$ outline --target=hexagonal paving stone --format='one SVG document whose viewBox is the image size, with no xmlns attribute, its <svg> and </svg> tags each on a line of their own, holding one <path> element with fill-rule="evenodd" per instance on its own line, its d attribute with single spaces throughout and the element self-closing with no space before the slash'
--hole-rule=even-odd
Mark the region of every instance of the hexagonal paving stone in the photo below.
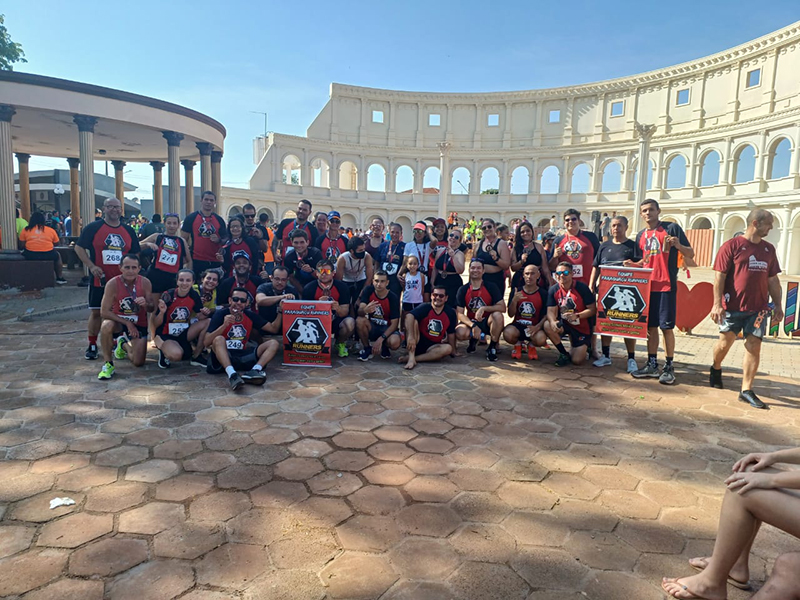
<svg viewBox="0 0 800 600">
<path fill-rule="evenodd" d="M 386 595 L 382 597 L 385 600 L 456 600 L 454 593 L 447 585 L 442 583 L 424 582 L 408 580 L 401 580 L 396 583 Z"/>
<path fill-rule="evenodd" d="M 401 443 L 391 442 L 382 442 L 369 447 L 366 451 L 377 460 L 388 461 L 401 462 L 405 460 L 409 457 L 414 454 L 414 450 Z"/>
<path fill-rule="evenodd" d="M 30 466 L 30 473 L 55 473 L 59 474 L 68 472 L 85 467 L 89 464 L 90 460 L 89 456 L 83 454 L 69 453 L 66 453 L 37 461 Z"/>
<path fill-rule="evenodd" d="M 330 471 L 325 471 L 309 480 L 308 483 L 312 493 L 333 496 L 345 496 L 351 494 L 363 485 L 360 479 L 355 474 Z"/>
<path fill-rule="evenodd" d="M 392 563 L 405 579 L 441 580 L 445 578 L 457 567 L 460 562 L 459 558 L 449 541 L 424 538 L 409 537 L 390 551 Z"/>
<path fill-rule="evenodd" d="M 59 440 L 50 439 L 48 440 L 39 440 L 31 442 L 11 448 L 6 455 L 11 459 L 28 460 L 36 460 L 46 458 L 64 452 L 67 448 L 67 443 Z M 93 432 L 94 428 L 90 431 Z"/>
<path fill-rule="evenodd" d="M 238 515 L 226 523 L 229 541 L 247 544 L 268 545 L 278 540 L 293 528 L 296 522 L 294 518 L 288 513 L 261 509 L 252 509 Z"/>
<path fill-rule="evenodd" d="M 157 534 L 154 539 L 154 551 L 155 555 L 168 558 L 174 558 L 192 560 L 223 544 L 225 540 L 225 531 L 220 525 L 208 523 L 186 522 L 182 524 Z"/>
<path fill-rule="evenodd" d="M 212 452 L 204 452 L 191 459 L 182 461 L 184 470 L 191 472 L 206 472 L 211 473 L 220 471 L 234 464 L 236 460 L 234 456 L 226 453 Z"/>
<path fill-rule="evenodd" d="M 356 451 L 338 450 L 322 459 L 328 469 L 339 471 L 359 471 L 373 464 L 374 460 L 364 451 Z"/>
<path fill-rule="evenodd" d="M 154 483 L 165 480 L 175 475 L 179 472 L 180 468 L 177 463 L 169 460 L 154 459 L 128 468 L 126 474 L 125 479 L 131 481 L 136 481 L 148 483 Z"/>
<path fill-rule="evenodd" d="M 404 507 L 406 503 L 401 493 L 395 488 L 370 485 L 361 488 L 348 497 L 353 507 L 360 512 L 372 515 L 386 515 L 394 513 Z"/>
<path fill-rule="evenodd" d="M 189 509 L 189 514 L 191 519 L 199 521 L 225 521 L 249 509 L 251 505 L 248 497 L 245 493 L 239 492 L 213 492 L 214 493 L 198 498 L 191 502 Z"/>
<path fill-rule="evenodd" d="M 275 475 L 280 478 L 292 480 L 305 480 L 310 478 L 324 470 L 322 463 L 317 458 L 311 458 L 291 457 L 275 465 Z"/>
<path fill-rule="evenodd" d="M 451 508 L 432 504 L 415 504 L 404 509 L 397 515 L 397 521 L 401 529 L 409 534 L 437 537 L 446 537 L 456 529 L 461 522 L 460 518 Z"/>
<path fill-rule="evenodd" d="M 52 549 L 42 549 L 25 552 L 0 561 L 0 597 L 10 597 L 39 587 L 55 579 L 60 576 L 67 562 L 69 555 L 64 551 Z"/>
<path fill-rule="evenodd" d="M 29 593 L 25 596 L 25 600 L 51 600 L 55 598 L 62 600 L 103 600 L 103 581 L 96 581 L 64 578 L 37 590 Z"/>
<path fill-rule="evenodd" d="M 296 456 L 303 457 L 318 458 L 330 453 L 332 450 L 331 446 L 326 442 L 320 440 L 310 439 L 304 439 L 291 444 L 289 447 L 290 452 Z"/>
<path fill-rule="evenodd" d="M 122 467 L 140 462 L 148 458 L 149 453 L 147 447 L 137 446 L 119 446 L 112 449 L 106 450 L 98 454 L 95 459 L 95 464 L 99 466 Z"/>
<path fill-rule="evenodd" d="M 297 518 L 303 522 L 309 527 L 318 527 L 322 528 L 333 527 L 350 517 L 353 513 L 345 502 L 338 498 L 311 497 L 296 505 L 293 510 Z"/>
<path fill-rule="evenodd" d="M 195 440 L 168 440 L 156 446 L 153 451 L 154 458 L 179 460 L 198 453 L 203 450 L 202 442 Z"/>
<path fill-rule="evenodd" d="M 368 447 L 375 443 L 377 439 L 373 433 L 352 431 L 347 431 L 338 434 L 333 437 L 332 440 L 338 447 L 348 449 L 363 449 Z"/>
<path fill-rule="evenodd" d="M 664 596 L 664 592 L 654 584 L 631 575 L 617 572 L 598 572 L 586 585 L 586 589 L 591 591 L 592 598 L 599 600 L 615 600 L 619 598 L 635 598 L 643 600 L 661 600 Z"/>
<path fill-rule="evenodd" d="M 601 493 L 600 498 L 601 503 L 610 509 L 620 516 L 624 517 L 646 519 L 655 519 L 659 516 L 660 509 L 659 505 L 638 493 L 621 490 L 609 490 Z"/>
<path fill-rule="evenodd" d="M 272 468 L 259 465 L 233 465 L 217 475 L 217 483 L 220 488 L 230 488 L 242 490 L 251 489 L 272 480 Z"/>
<path fill-rule="evenodd" d="M 46 522 L 78 510 L 79 506 L 82 502 L 85 496 L 81 493 L 69 492 L 57 490 L 43 493 L 26 499 L 15 504 L 9 512 L 9 517 L 15 520 L 37 523 Z M 69 497 L 75 500 L 75 505 L 62 506 L 51 510 L 49 507 L 50 501 L 56 497 Z"/>
<path fill-rule="evenodd" d="M 613 466 L 595 465 L 591 465 L 582 472 L 581 476 L 591 482 L 605 489 L 617 489 L 633 491 L 639 483 L 639 479 Z"/>
<path fill-rule="evenodd" d="M 549 471 L 540 465 L 532 461 L 517 460 L 509 459 L 503 459 L 494 465 L 494 470 L 505 479 L 513 481 L 533 481 L 540 482 L 546 477 Z"/>
<path fill-rule="evenodd" d="M 584 531 L 574 533 L 565 546 L 566 550 L 582 563 L 593 569 L 623 571 L 631 571 L 636 563 L 640 553 L 619 538 L 611 534 Z"/>
<path fill-rule="evenodd" d="M 504 519 L 511 511 L 511 507 L 494 494 L 483 492 L 462 492 L 451 504 L 451 508 L 457 512 L 461 518 L 467 521 L 490 523 L 498 523 Z"/>
<path fill-rule="evenodd" d="M 155 600 L 169 600 L 179 595 L 194 585 L 194 577 L 192 568 L 188 565 L 175 561 L 159 560 L 140 565 L 121 575 L 109 584 L 108 596 L 117 600 L 140 600 L 144 598 Z"/>
<path fill-rule="evenodd" d="M 277 509 L 283 509 L 306 499 L 309 495 L 304 485 L 297 482 L 273 481 L 251 491 L 250 495 L 253 505 L 257 507 Z"/>
<path fill-rule="evenodd" d="M 459 493 L 459 489 L 448 479 L 443 477 L 429 476 L 418 476 L 405 485 L 404 489 L 414 500 L 422 502 L 448 502 Z"/>
<path fill-rule="evenodd" d="M 468 562 L 464 562 L 450 577 L 448 581 L 458 597 L 473 600 L 523 600 L 528 596 L 529 588 L 526 582 L 505 565 Z"/>
<path fill-rule="evenodd" d="M 556 496 L 544 489 L 539 484 L 527 482 L 507 482 L 498 489 L 497 493 L 500 498 L 512 507 L 522 509 L 538 509 L 545 510 L 550 509 L 555 505 L 558 500 Z"/>
<path fill-rule="evenodd" d="M 70 548 L 75 548 L 112 531 L 113 527 L 113 515 L 91 515 L 84 513 L 77 513 L 65 517 L 57 521 L 47 524 L 42 530 L 37 541 L 37 545 Z"/>
<path fill-rule="evenodd" d="M 57 484 L 61 489 L 69 491 L 82 491 L 93 487 L 105 485 L 113 482 L 117 480 L 117 468 L 105 467 L 88 466 L 84 468 L 69 472 L 58 477 Z"/>
<path fill-rule="evenodd" d="M 325 590 L 316 574 L 310 571 L 292 570 L 282 569 L 258 578 L 249 588 L 245 590 L 243 598 L 247 600 L 322 600 L 325 595 Z M 227 600 L 222 598 L 197 598 L 196 600 Z"/>
<path fill-rule="evenodd" d="M 389 517 L 359 515 L 336 528 L 338 537 L 343 547 L 347 550 L 354 550 L 375 553 L 387 550 L 403 538 L 394 519 Z"/>
<path fill-rule="evenodd" d="M 121 514 L 119 518 L 119 531 L 123 532 L 150 535 L 156 534 L 183 522 L 185 518 L 184 507 L 180 504 L 160 502 L 150 502 L 144 506 Z"/>
<path fill-rule="evenodd" d="M 10 556 L 28 548 L 35 532 L 35 528 L 16 525 L 4 526 L 0 528 L 0 559 Z"/>
<path fill-rule="evenodd" d="M 443 454 L 451 450 L 454 446 L 454 444 L 448 440 L 430 437 L 419 437 L 407 443 L 419 452 Z"/>
<path fill-rule="evenodd" d="M 656 522 L 645 520 L 630 520 L 626 519 L 621 521 L 614 531 L 615 535 L 636 549 L 642 552 L 680 554 L 685 545 L 685 540 L 678 534 Z"/>
<path fill-rule="evenodd" d="M 601 491 L 599 487 L 583 478 L 579 476 L 566 473 L 552 473 L 542 482 L 542 486 L 552 491 L 558 495 L 586 500 L 590 500 L 598 496 Z"/>
<path fill-rule="evenodd" d="M 298 439 L 298 434 L 289 429 L 275 428 L 267 428 L 251 434 L 251 438 L 255 444 L 264 445 L 273 445 L 291 442 Z M 328 437 L 326 435 L 319 437 Z"/>
<path fill-rule="evenodd" d="M 415 476 L 413 472 L 403 465 L 395 464 L 380 464 L 368 468 L 362 472 L 364 477 L 371 483 L 379 485 L 392 485 L 396 486 L 403 485 L 409 481 Z"/>
<path fill-rule="evenodd" d="M 449 474 L 449 478 L 461 489 L 465 491 L 493 491 L 499 488 L 504 482 L 503 478 L 493 471 L 482 469 L 466 468 L 462 468 L 456 470 Z"/>
<path fill-rule="evenodd" d="M 236 458 L 241 462 L 246 464 L 267 465 L 267 466 L 275 464 L 289 457 L 290 455 L 288 450 L 282 446 L 266 445 L 257 443 L 250 445 L 235 452 Z"/>
<path fill-rule="evenodd" d="M 197 580 L 199 584 L 240 589 L 246 586 L 259 575 L 269 569 L 269 556 L 266 550 L 258 546 L 228 543 L 208 553 L 197 565 Z"/>
<path fill-rule="evenodd" d="M 469 560 L 484 562 L 502 563 L 506 562 L 514 555 L 516 548 L 516 540 L 502 528 L 496 525 L 470 523 L 465 525 L 456 532 L 450 540 L 455 550 L 462 556 Z"/>
<path fill-rule="evenodd" d="M 332 598 L 346 598 L 356 600 L 371 600 L 379 597 L 398 579 L 398 575 L 394 572 L 387 560 L 378 557 L 345 553 L 337 558 L 325 567 L 320 574 L 323 584 L 327 586 Z"/>
<path fill-rule="evenodd" d="M 500 524 L 510 534 L 515 537 L 520 545 L 533 545 L 551 547 L 558 547 L 563 545 L 570 533 L 570 523 L 549 511 L 543 512 L 534 512 L 514 511 Z"/>
<path fill-rule="evenodd" d="M 340 552 L 340 548 L 330 531 L 320 528 L 298 527 L 294 526 L 290 529 L 285 531 L 282 538 L 270 544 L 269 551 L 275 565 L 279 569 L 321 569 Z"/>
<path fill-rule="evenodd" d="M 531 585 L 541 589 L 554 590 L 579 590 L 582 581 L 588 573 L 588 569 L 579 562 L 569 553 L 559 549 L 531 546 L 518 547 L 517 555 L 511 560 L 511 565 L 515 571 Z"/>
<path fill-rule="evenodd" d="M 88 577 L 93 576 L 107 577 L 119 573 L 147 560 L 147 544 L 144 540 L 115 537 L 98 541 L 82 548 L 73 553 L 70 559 L 69 571 L 72 575 Z"/>
<path fill-rule="evenodd" d="M 181 502 L 194 496 L 202 494 L 210 490 L 213 486 L 213 479 L 206 475 L 184 474 L 162 482 L 157 485 L 155 495 L 156 499 Z"/>
<path fill-rule="evenodd" d="M 141 446 L 153 447 L 161 443 L 170 438 L 170 433 L 165 429 L 160 429 L 151 428 L 135 432 L 134 432 L 125 436 L 125 441 L 129 444 Z"/>
<path fill-rule="evenodd" d="M 404 443 L 416 437 L 418 434 L 410 428 L 401 426 L 382 426 L 374 431 L 375 436 L 383 441 Z"/>
</svg>

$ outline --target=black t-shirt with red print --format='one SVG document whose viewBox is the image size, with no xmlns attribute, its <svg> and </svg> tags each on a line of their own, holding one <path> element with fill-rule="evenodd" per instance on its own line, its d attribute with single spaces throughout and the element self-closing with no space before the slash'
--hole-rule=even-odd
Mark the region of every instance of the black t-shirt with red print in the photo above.
<svg viewBox="0 0 800 600">
<path fill-rule="evenodd" d="M 541 321 L 545 314 L 547 305 L 547 294 L 543 288 L 537 288 L 534 292 L 529 294 L 523 289 L 519 290 L 523 295 L 523 299 L 518 303 L 513 322 L 520 325 L 529 326 L 537 325 Z M 512 298 L 516 292 L 517 290 L 512 290 Z"/>
<path fill-rule="evenodd" d="M 200 312 L 203 308 L 203 304 L 199 294 L 195 290 L 191 289 L 187 295 L 183 297 L 178 296 L 176 289 L 171 289 L 161 295 L 161 299 L 168 306 L 165 314 L 161 330 L 161 335 L 168 335 L 177 337 L 186 333 L 191 323 L 191 316 Z"/>
<path fill-rule="evenodd" d="M 226 223 L 220 215 L 212 212 L 207 218 L 201 211 L 195 211 L 186 217 L 180 230 L 190 234 L 192 241 L 192 259 L 208 262 L 218 262 L 216 254 L 223 246 L 223 238 L 227 237 Z M 219 236 L 220 242 L 212 242 L 210 238 L 215 234 Z"/>
<path fill-rule="evenodd" d="M 367 315 L 369 319 L 374 325 L 387 326 L 389 322 L 400 317 L 400 302 L 396 294 L 390 291 L 387 294 L 383 299 L 378 297 L 373 286 L 368 286 L 363 289 L 359 299 L 360 303 L 368 304 L 373 301 L 377 301 L 378 305 L 375 312 Z"/>
<path fill-rule="evenodd" d="M 548 296 L 547 307 L 553 306 L 558 308 L 561 315 L 569 311 L 576 313 L 581 312 L 591 305 L 595 304 L 596 300 L 589 287 L 581 282 L 573 280 L 572 288 L 565 290 L 558 284 L 551 286 L 548 292 Z M 563 323 L 567 325 L 576 331 L 585 334 L 591 334 L 592 327 L 591 323 L 591 319 L 580 319 L 578 323 L 570 322 L 567 318 L 563 318 Z"/>
<path fill-rule="evenodd" d="M 457 306 L 461 307 L 466 309 L 466 314 L 469 319 L 474 319 L 476 311 L 481 307 L 494 305 L 502 300 L 502 293 L 498 287 L 492 283 L 484 283 L 477 289 L 473 289 L 471 283 L 467 283 L 458 290 L 457 297 Z"/>
<path fill-rule="evenodd" d="M 410 313 L 418 323 L 420 336 L 426 340 L 431 344 L 440 344 L 448 342 L 448 335 L 455 333 L 455 328 L 457 321 L 456 313 L 452 308 L 445 306 L 441 313 L 437 314 L 433 307 L 430 303 L 423 303 Z"/>
<path fill-rule="evenodd" d="M 226 346 L 229 352 L 234 353 L 242 353 L 246 351 L 250 335 L 254 329 L 260 330 L 268 323 L 255 312 L 247 309 L 239 313 L 240 320 L 227 326 L 221 334 L 226 341 Z M 216 311 L 213 316 L 209 325 L 208 331 L 211 332 L 215 331 L 223 325 L 225 317 L 231 313 L 229 308 L 223 308 Z"/>
<path fill-rule="evenodd" d="M 302 300 L 318 300 L 331 299 L 337 302 L 341 305 L 349 305 L 351 298 L 349 287 L 341 281 L 334 279 L 329 286 L 324 286 L 320 281 L 315 281 L 308 284 L 303 288 Z"/>
</svg>

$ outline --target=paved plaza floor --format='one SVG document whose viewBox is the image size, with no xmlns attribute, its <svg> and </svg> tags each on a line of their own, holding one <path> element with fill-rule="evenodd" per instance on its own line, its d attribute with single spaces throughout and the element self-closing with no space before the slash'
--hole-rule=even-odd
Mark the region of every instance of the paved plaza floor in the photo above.
<svg viewBox="0 0 800 600">
<path fill-rule="evenodd" d="M 706 358 L 713 336 L 678 339 L 676 387 L 632 379 L 617 366 L 556 369 L 554 350 L 542 350 L 539 362 L 511 361 L 506 345 L 498 363 L 487 363 L 484 352 L 407 371 L 393 361 L 336 359 L 332 370 L 270 366 L 266 385 L 231 393 L 225 380 L 188 365 L 160 371 L 153 357 L 142 370 L 120 361 L 110 383 L 95 379 L 101 363 L 84 361 L 84 313 L 75 311 L 27 323 L 0 323 L 0 597 L 36 600 L 151 599 L 221 600 L 225 599 L 550 600 L 662 598 L 660 576 L 692 573 L 685 560 L 711 550 L 724 488 L 721 482 L 742 453 L 798 444 L 800 397 L 790 366 L 760 378 L 758 390 L 772 409 L 759 412 L 737 402 L 738 368 L 726 371 L 726 391 L 708 389 Z M 756 586 L 761 585 L 777 554 L 800 549 L 798 541 L 765 526 L 755 544 L 752 571 Z M 50 509 L 53 498 L 74 499 L 73 505 Z M 777 354 L 797 353 L 798 344 L 785 343 Z M 750 594 L 729 588 L 729 599 L 740 600 Z"/>
</svg>

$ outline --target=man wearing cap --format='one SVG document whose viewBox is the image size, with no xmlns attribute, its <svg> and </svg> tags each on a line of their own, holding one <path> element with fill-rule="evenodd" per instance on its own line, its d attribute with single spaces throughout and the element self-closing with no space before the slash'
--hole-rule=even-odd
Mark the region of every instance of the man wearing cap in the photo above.
<svg viewBox="0 0 800 600">
<path fill-rule="evenodd" d="M 340 213 L 336 211 L 332 211 L 327 214 L 328 229 L 325 234 L 317 238 L 316 248 L 320 250 L 323 257 L 329 258 L 335 262 L 341 254 L 347 251 L 347 242 L 341 234 L 341 220 Z"/>
<path fill-rule="evenodd" d="M 232 290 L 238 288 L 246 289 L 250 293 L 251 297 L 255 297 L 258 286 L 262 283 L 261 279 L 251 274 L 251 263 L 249 255 L 245 251 L 239 250 L 234 253 L 233 258 L 233 268 L 234 272 L 233 276 L 222 280 L 219 284 L 216 295 L 216 302 L 218 306 L 227 305 L 229 302 L 229 297 Z"/>
<path fill-rule="evenodd" d="M 316 276 L 315 268 L 317 264 L 323 257 L 321 252 L 318 248 L 309 246 L 309 238 L 307 232 L 303 230 L 294 230 L 290 236 L 291 242 L 291 248 L 288 249 L 284 257 L 284 264 L 289 272 L 290 276 L 290 282 L 296 289 L 301 290 L 308 284 L 314 281 Z"/>
</svg>

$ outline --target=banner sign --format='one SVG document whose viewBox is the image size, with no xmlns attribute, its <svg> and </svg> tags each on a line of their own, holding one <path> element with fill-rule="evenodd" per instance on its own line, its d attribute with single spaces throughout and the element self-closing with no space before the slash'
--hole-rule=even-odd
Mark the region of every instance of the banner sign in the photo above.
<svg viewBox="0 0 800 600">
<path fill-rule="evenodd" d="M 617 266 L 602 266 L 598 289 L 597 322 L 596 331 L 600 334 L 629 338 L 646 340 L 650 292 L 650 276 L 653 269 L 629 268 Z"/>
<path fill-rule="evenodd" d="M 283 340 L 284 345 L 283 360 L 283 365 L 294 366 L 331 367 L 332 330 L 332 303 L 328 301 L 314 301 L 284 300 L 281 304 L 282 308 Z"/>
</svg>

